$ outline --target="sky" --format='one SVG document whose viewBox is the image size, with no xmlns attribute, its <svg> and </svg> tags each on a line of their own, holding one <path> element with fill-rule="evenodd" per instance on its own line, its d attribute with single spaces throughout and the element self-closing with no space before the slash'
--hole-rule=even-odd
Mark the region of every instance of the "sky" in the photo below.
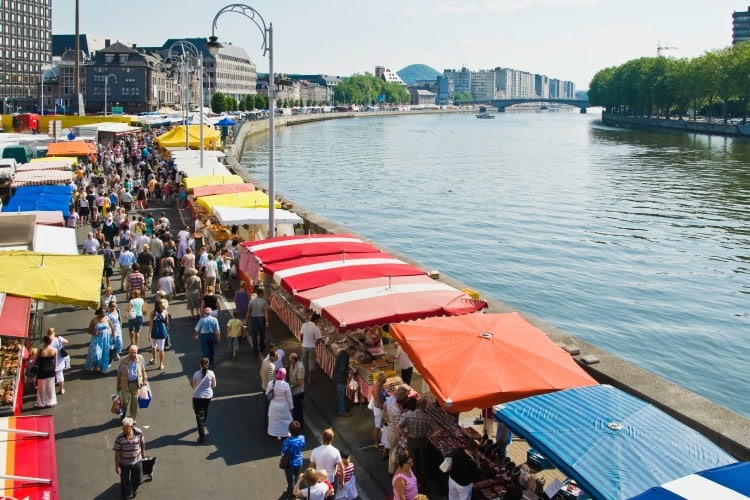
<svg viewBox="0 0 750 500">
<path fill-rule="evenodd" d="M 355 0 L 263 0 L 247 2 L 273 29 L 274 73 L 324 74 L 342 76 L 370 72 L 378 65 L 397 71 L 411 64 L 425 64 L 439 71 L 464 67 L 474 70 L 506 67 L 575 82 L 577 90 L 586 90 L 597 71 L 641 57 L 655 57 L 658 43 L 671 49 L 662 51 L 668 57 L 690 58 L 731 45 L 732 12 L 747 10 L 750 1 L 710 0 L 380 0 L 374 3 Z M 126 1 L 80 0 L 80 32 L 144 46 L 161 46 L 167 38 L 210 37 L 213 19 L 223 7 L 233 2 L 206 0 L 132 0 Z M 216 34 L 221 42 L 244 47 L 260 73 L 268 72 L 268 58 L 263 56 L 261 30 L 240 13 L 226 12 L 217 19 Z M 75 30 L 75 0 L 52 0 L 52 34 L 72 34 Z"/>
</svg>

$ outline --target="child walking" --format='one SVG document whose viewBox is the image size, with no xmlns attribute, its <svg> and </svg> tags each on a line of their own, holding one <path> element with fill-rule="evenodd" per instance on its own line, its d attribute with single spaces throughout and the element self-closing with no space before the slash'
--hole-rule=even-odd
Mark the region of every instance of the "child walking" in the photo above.
<svg viewBox="0 0 750 500">
<path fill-rule="evenodd" d="M 242 321 L 240 317 L 239 311 L 235 310 L 233 313 L 233 317 L 227 322 L 227 336 L 232 360 L 236 359 L 237 352 L 239 344 L 239 338 L 243 325 Z"/>
<path fill-rule="evenodd" d="M 335 498 L 338 499 L 353 500 L 359 498 L 356 485 L 356 480 L 354 472 L 355 469 L 354 464 L 350 459 L 349 453 L 341 453 L 343 471 L 343 475 L 338 471 L 336 475 L 336 482 L 338 483 L 339 487 L 336 492 Z"/>
</svg>

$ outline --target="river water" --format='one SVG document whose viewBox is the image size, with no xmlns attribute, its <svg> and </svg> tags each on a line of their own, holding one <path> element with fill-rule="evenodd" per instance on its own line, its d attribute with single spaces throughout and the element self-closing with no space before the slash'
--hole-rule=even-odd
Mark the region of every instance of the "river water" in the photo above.
<svg viewBox="0 0 750 500">
<path fill-rule="evenodd" d="M 747 369 L 750 364 L 750 179 L 750 144 L 747 140 L 661 132 L 630 131 L 603 126 L 598 115 L 573 112 L 507 112 L 491 120 L 477 120 L 473 114 L 444 114 L 333 120 L 277 130 L 275 173 L 277 192 L 392 249 L 466 283 L 485 295 L 492 296 L 750 418 L 750 384 Z M 248 139 L 242 161 L 256 179 L 267 179 L 268 141 L 264 135 Z"/>
</svg>

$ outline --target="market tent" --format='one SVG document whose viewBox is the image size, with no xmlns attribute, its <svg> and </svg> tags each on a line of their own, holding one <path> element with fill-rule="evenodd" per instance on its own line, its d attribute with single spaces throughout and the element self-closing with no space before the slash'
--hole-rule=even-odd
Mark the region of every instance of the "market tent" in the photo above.
<svg viewBox="0 0 750 500">
<path fill-rule="evenodd" d="M 24 186 L 65 184 L 67 185 L 73 178 L 74 173 L 70 171 L 50 170 L 33 170 L 31 171 L 23 171 L 15 173 L 11 182 L 11 187 L 15 188 Z"/>
<path fill-rule="evenodd" d="M 183 178 L 183 182 L 187 190 L 190 191 L 197 187 L 219 185 L 228 185 L 243 184 L 243 179 L 237 175 L 202 175 Z"/>
<path fill-rule="evenodd" d="M 215 125 L 220 126 L 232 126 L 237 124 L 237 122 L 227 117 L 223 117 L 215 123 Z"/>
<path fill-rule="evenodd" d="M 49 143 L 47 154 L 50 157 L 59 156 L 68 157 L 72 156 L 74 157 L 87 156 L 90 154 L 97 154 L 96 148 L 92 143 L 84 141 L 63 141 L 61 142 L 57 142 Z"/>
<path fill-rule="evenodd" d="M 478 408 L 489 408 L 497 404 L 558 390 L 598 384 L 572 358 L 569 354 L 548 338 L 544 332 L 530 324 L 517 312 L 500 314 L 469 314 L 461 316 L 431 318 L 391 326 L 391 334 L 399 343 L 442 406 L 452 412 L 460 412 Z"/>
<path fill-rule="evenodd" d="M 213 212 L 220 224 L 226 226 L 247 224 L 248 225 L 268 224 L 269 208 L 242 208 L 219 206 L 213 206 Z M 302 218 L 290 211 L 274 208 L 275 224 L 299 224 L 303 223 Z"/>
<path fill-rule="evenodd" d="M 31 215 L 35 216 L 34 224 L 38 225 L 57 226 L 64 226 L 65 221 L 63 212 L 59 210 L 53 211 L 42 211 L 34 210 L 28 211 L 24 210 L 19 213 L 26 215 Z M 0 218 L 5 217 L 15 217 L 19 215 L 18 211 L 14 212 L 6 212 L 0 213 Z M 1 221 L 0 225 L 4 225 Z"/>
<path fill-rule="evenodd" d="M 58 499 L 59 495 L 55 447 L 54 420 L 53 415 L 35 415 L 0 418 L 0 494 L 2 498 L 35 499 Z"/>
<path fill-rule="evenodd" d="M 342 330 L 352 330 L 364 327 L 381 325 L 435 316 L 468 314 L 486 308 L 486 302 L 473 299 L 465 293 L 443 283 L 422 275 L 420 276 L 401 276 L 390 278 L 377 278 L 346 281 L 305 291 L 295 296 L 297 301 L 329 319 L 333 325 Z"/>
<path fill-rule="evenodd" d="M 595 498 L 626 499 L 638 494 L 651 487 L 706 469 L 736 462 L 734 458 L 705 437 L 652 405 L 609 385 L 601 385 L 571 389 L 550 393 L 496 406 L 493 413 L 497 419 L 507 424 L 514 433 L 528 440 L 529 444 L 551 460 L 555 466 L 569 477 L 573 478 L 584 491 Z"/>
<path fill-rule="evenodd" d="M 197 198 L 204 196 L 245 192 L 255 191 L 255 186 L 250 183 L 241 183 L 233 184 L 211 185 L 196 187 L 193 188 L 193 196 Z"/>
<path fill-rule="evenodd" d="M 0 335 L 23 338 L 27 338 L 29 332 L 30 324 L 29 320 L 32 300 L 26 297 L 21 297 L 0 293 Z"/>
<path fill-rule="evenodd" d="M 70 188 L 66 185 L 36 185 L 32 186 L 19 187 L 15 192 L 8 202 L 3 208 L 3 212 L 53 211 L 60 212 L 64 215 L 69 214 L 69 207 L 72 197 Z M 72 176 L 68 173 L 68 182 Z"/>
<path fill-rule="evenodd" d="M 35 232 L 33 249 L 35 252 L 52 253 L 75 255 L 79 255 L 75 228 L 45 226 L 47 225 L 35 225 Z"/>
<path fill-rule="evenodd" d="M 166 132 L 155 139 L 158 145 L 163 148 L 176 147 L 185 147 L 186 143 L 186 130 L 184 125 L 180 125 Z M 204 149 L 213 149 L 219 144 L 220 136 L 220 132 L 210 127 L 204 125 L 203 135 Z M 187 142 L 190 148 L 200 149 L 200 125 L 195 125 L 189 125 Z"/>
<path fill-rule="evenodd" d="M 72 169 L 74 158 L 58 157 L 45 157 L 43 158 L 34 158 L 28 163 L 20 165 L 15 171 L 40 170 L 62 170 L 71 171 Z"/>
<path fill-rule="evenodd" d="M 657 487 L 652 488 L 632 499 L 633 500 L 695 500 L 714 499 L 733 500 L 750 499 L 750 462 L 740 462 L 695 473 L 669 482 Z"/>
<path fill-rule="evenodd" d="M 253 191 L 251 192 L 245 192 L 228 194 L 205 196 L 197 199 L 197 203 L 209 211 L 215 206 L 224 206 L 240 208 L 268 208 L 269 204 L 269 198 L 267 194 L 261 191 Z M 275 208 L 281 208 L 281 202 L 275 201 Z"/>
<path fill-rule="evenodd" d="M 279 237 L 268 240 L 244 242 L 241 245 L 252 253 L 258 261 L 265 265 L 279 261 L 312 256 L 347 253 L 347 255 L 354 253 L 376 253 L 381 251 L 375 247 L 349 234 L 314 234 L 298 236 Z"/>
<path fill-rule="evenodd" d="M 0 291 L 24 297 L 28 297 L 55 303 L 69 304 L 94 308 L 98 307 L 100 298 L 101 277 L 103 272 L 103 259 L 101 255 L 69 255 L 21 251 L 0 252 Z"/>
<path fill-rule="evenodd" d="M 361 253 L 348 255 L 344 253 L 288 260 L 264 265 L 264 272 L 273 276 L 274 281 L 293 295 L 311 289 L 329 285 L 343 281 L 359 280 L 371 278 L 427 275 L 425 271 L 383 252 L 375 253 Z"/>
</svg>

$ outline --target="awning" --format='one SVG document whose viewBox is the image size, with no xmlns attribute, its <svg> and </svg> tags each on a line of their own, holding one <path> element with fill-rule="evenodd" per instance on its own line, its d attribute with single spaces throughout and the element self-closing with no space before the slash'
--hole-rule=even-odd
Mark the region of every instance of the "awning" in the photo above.
<svg viewBox="0 0 750 500">
<path fill-rule="evenodd" d="M 184 177 L 183 182 L 187 190 L 190 191 L 197 187 L 219 185 L 226 185 L 243 184 L 243 179 L 237 175 L 203 175 L 199 176 Z"/>
<path fill-rule="evenodd" d="M 375 247 L 349 234 L 315 234 L 301 236 L 279 237 L 268 240 L 263 240 L 241 243 L 241 245 L 252 253 L 258 261 L 265 265 L 270 263 L 302 257 L 308 257 L 333 254 L 340 254 L 345 251 L 347 255 L 355 253 L 376 253 L 381 251 Z"/>
<path fill-rule="evenodd" d="M 75 157 L 87 156 L 90 154 L 97 154 L 96 148 L 92 143 L 84 141 L 64 141 L 58 142 L 49 143 L 48 146 L 47 156 L 52 157 L 56 156 Z"/>
<path fill-rule="evenodd" d="M 25 215 L 31 215 L 35 216 L 35 225 L 64 226 L 65 221 L 62 210 L 22 210 L 21 213 Z M 19 215 L 18 210 L 15 212 L 11 211 L 0 213 L 0 218 L 5 217 L 15 217 Z M 0 225 L 2 225 L 1 221 Z"/>
<path fill-rule="evenodd" d="M 40 415 L 0 418 L 0 491 L 4 498 L 27 499 L 42 499 L 57 500 L 59 496 L 54 434 L 53 415 Z"/>
<path fill-rule="evenodd" d="M 3 208 L 4 213 L 28 212 L 33 211 L 47 211 L 60 212 L 64 217 L 68 214 L 72 196 L 71 191 L 68 185 L 37 185 L 35 186 L 23 186 L 18 188 L 8 202 Z M 67 172 L 68 183 L 71 178 L 71 174 Z M 48 171 L 54 173 L 57 171 Z"/>
<path fill-rule="evenodd" d="M 193 196 L 197 198 L 204 196 L 245 192 L 255 191 L 255 186 L 250 183 L 239 183 L 235 184 L 210 185 L 197 187 L 193 187 Z"/>
<path fill-rule="evenodd" d="M 16 172 L 20 172 L 32 170 L 54 170 L 71 171 L 74 159 L 73 158 L 57 157 L 50 158 L 47 157 L 43 158 L 36 158 L 31 160 L 30 163 L 26 163 L 19 166 L 16 170 Z"/>
<path fill-rule="evenodd" d="M 750 462 L 740 462 L 695 473 L 685 477 L 671 481 L 660 486 L 652 488 L 631 500 L 701 500 L 710 499 L 733 500 L 750 500 Z"/>
<path fill-rule="evenodd" d="M 32 299 L 25 297 L 19 297 L 0 293 L 0 335 L 12 337 L 27 338 L 29 333 L 30 323 L 30 315 Z"/>
<path fill-rule="evenodd" d="M 392 325 L 391 334 L 399 343 L 443 407 L 455 413 L 478 408 L 490 408 L 497 404 L 553 391 L 597 384 L 595 380 L 582 369 L 569 354 L 548 338 L 544 332 L 530 324 L 517 312 L 500 314 L 468 314 L 460 316 L 431 318 Z"/>
<path fill-rule="evenodd" d="M 19 187 L 35 185 L 52 185 L 69 184 L 73 177 L 72 171 L 48 170 L 32 170 L 30 171 L 21 171 L 15 173 L 11 182 L 11 187 L 15 188 Z"/>
<path fill-rule="evenodd" d="M 293 294 L 343 281 L 357 280 L 384 277 L 427 275 L 425 271 L 383 252 L 374 253 L 334 254 L 322 256 L 298 258 L 264 265 L 264 271 L 273 277 L 274 281 Z"/>
<path fill-rule="evenodd" d="M 208 176 L 212 177 L 221 176 L 229 176 L 234 175 L 226 166 L 218 161 L 210 160 L 204 158 L 204 165 L 201 167 L 199 158 L 188 158 L 175 163 L 176 170 L 183 173 L 187 178 L 191 178 Z"/>
<path fill-rule="evenodd" d="M 706 469 L 736 462 L 734 458 L 705 437 L 652 405 L 611 386 L 599 385 L 550 393 L 496 406 L 493 411 L 496 418 L 506 423 L 514 433 L 528 440 L 529 444 L 551 460 L 558 469 L 575 480 L 584 491 L 595 498 L 626 499 L 638 494 L 651 487 Z"/>
<path fill-rule="evenodd" d="M 422 275 L 420 276 L 402 276 L 390 278 L 378 278 L 346 281 L 301 292 L 294 297 L 297 301 L 329 319 L 333 325 L 342 330 L 352 330 L 363 327 L 375 326 L 436 316 L 468 314 L 486 308 L 486 302 L 473 299 L 465 293 L 443 283 Z"/>
<path fill-rule="evenodd" d="M 166 132 L 155 139 L 158 145 L 163 148 L 176 147 L 184 147 L 186 144 L 186 130 L 185 125 L 180 125 Z M 219 145 L 220 141 L 220 132 L 210 127 L 204 125 L 203 133 L 204 149 L 213 149 Z M 189 125 L 187 141 L 190 148 L 200 149 L 200 125 Z"/>
<path fill-rule="evenodd" d="M 48 226 L 36 224 L 35 231 L 33 251 L 45 253 L 52 253 L 74 255 L 79 255 L 76 233 L 74 228 Z"/>
<path fill-rule="evenodd" d="M 207 210 L 211 211 L 213 206 L 223 206 L 239 208 L 268 208 L 269 204 L 269 198 L 267 194 L 261 191 L 246 192 L 199 197 L 197 203 Z M 281 208 L 280 202 L 275 201 L 275 208 Z"/>
<path fill-rule="evenodd" d="M 225 226 L 238 225 L 268 224 L 269 208 L 242 208 L 218 206 L 213 206 L 213 212 L 220 224 Z M 274 210 L 275 224 L 303 224 L 302 218 L 292 212 L 276 208 Z"/>
<path fill-rule="evenodd" d="M 70 255 L 41 253 L 29 251 L 0 252 L 0 292 L 52 302 L 95 308 L 99 306 L 101 281 L 104 265 L 102 255 Z"/>
</svg>

